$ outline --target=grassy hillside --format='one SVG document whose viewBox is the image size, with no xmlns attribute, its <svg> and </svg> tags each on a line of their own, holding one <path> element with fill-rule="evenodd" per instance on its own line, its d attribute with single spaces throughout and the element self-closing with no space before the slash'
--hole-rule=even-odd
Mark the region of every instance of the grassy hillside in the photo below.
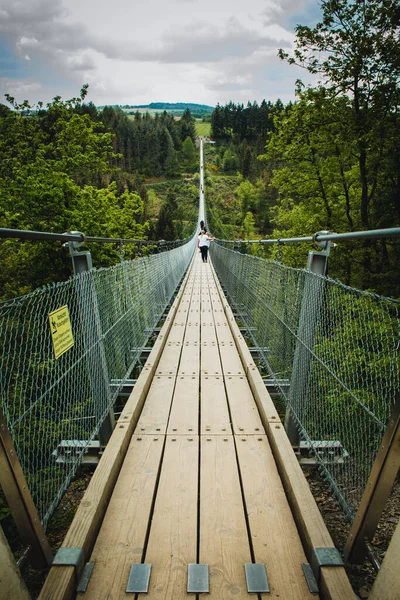
<svg viewBox="0 0 400 600">
<path fill-rule="evenodd" d="M 200 120 L 196 120 L 196 134 L 197 136 L 208 137 L 210 136 L 211 127 L 211 123 L 208 122 L 204 122 Z"/>
</svg>

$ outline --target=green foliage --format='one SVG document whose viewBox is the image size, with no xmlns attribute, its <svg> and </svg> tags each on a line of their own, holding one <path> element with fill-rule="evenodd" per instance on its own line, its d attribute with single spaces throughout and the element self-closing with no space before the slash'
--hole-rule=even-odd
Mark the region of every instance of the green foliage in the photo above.
<svg viewBox="0 0 400 600">
<path fill-rule="evenodd" d="M 253 215 L 252 212 L 248 211 L 243 221 L 242 235 L 243 239 L 248 240 L 254 239 L 255 235 L 255 220 Z"/>
<path fill-rule="evenodd" d="M 182 142 L 187 139 L 187 137 L 191 138 L 191 139 L 194 144 L 196 135 L 195 120 L 192 116 L 190 110 L 186 109 L 178 123 L 180 130 L 180 137 Z"/>
<path fill-rule="evenodd" d="M 191 137 L 187 136 L 185 140 L 183 141 L 182 146 L 182 155 L 183 159 L 189 167 L 197 158 L 197 152 Z"/>
<path fill-rule="evenodd" d="M 44 110 L 33 111 L 26 102 L 12 111 L 3 111 L 0 121 L 0 227 L 56 232 L 79 230 L 94 236 L 113 237 L 145 237 L 149 226 L 141 218 L 144 212 L 144 203 L 138 194 L 109 182 L 119 171 L 115 165 L 122 157 L 113 150 L 112 135 L 106 131 L 101 123 L 93 121 L 88 113 L 80 114 L 82 98 L 64 102 L 58 97 Z M 65 278 L 70 272 L 66 252 L 49 243 L 36 243 L 7 240 L 0 243 L 0 287 L 2 291 L 2 298 L 25 293 L 45 283 Z M 104 247 L 94 252 L 101 266 L 115 260 L 112 249 Z M 21 116 L 21 107 L 25 111 L 30 110 L 32 114 Z M 85 96 L 85 87 L 80 96 Z"/>
</svg>

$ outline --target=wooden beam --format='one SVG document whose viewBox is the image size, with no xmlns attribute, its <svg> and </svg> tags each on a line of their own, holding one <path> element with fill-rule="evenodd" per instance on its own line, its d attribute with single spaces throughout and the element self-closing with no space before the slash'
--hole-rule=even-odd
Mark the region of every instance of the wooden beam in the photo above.
<svg viewBox="0 0 400 600">
<path fill-rule="evenodd" d="M 1 526 L 0 527 L 0 582 L 1 596 L 6 599 L 29 600 L 30 597 L 20 573 Z"/>
<path fill-rule="evenodd" d="M 371 593 L 369 596 L 369 600 L 400 600 L 400 521 L 399 521 L 383 560 L 380 571 L 379 571 Z"/>
<path fill-rule="evenodd" d="M 400 466 L 400 393 L 398 393 L 396 399 L 386 431 L 379 449 L 359 507 L 346 543 L 344 552 L 345 558 L 348 562 L 358 564 L 362 562 L 366 554 L 365 539 L 372 540 L 387 499 L 391 491 Z"/>
<path fill-rule="evenodd" d="M 30 547 L 29 559 L 35 568 L 44 568 L 51 564 L 53 557 L 52 552 L 35 506 L 32 499 L 28 486 L 8 429 L 4 415 L 0 408 L 0 483 L 20 536 L 24 544 Z"/>
</svg>

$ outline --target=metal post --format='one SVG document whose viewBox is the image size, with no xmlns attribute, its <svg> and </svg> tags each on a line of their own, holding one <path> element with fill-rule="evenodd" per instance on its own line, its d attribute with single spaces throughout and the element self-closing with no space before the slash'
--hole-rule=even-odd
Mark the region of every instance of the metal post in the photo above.
<svg viewBox="0 0 400 600">
<path fill-rule="evenodd" d="M 29 557 L 33 566 L 37 568 L 44 568 L 51 564 L 53 559 L 52 553 L 33 501 L 7 426 L 6 421 L 0 408 L 0 483 L 19 533 L 24 544 L 30 547 Z"/>
<path fill-rule="evenodd" d="M 306 276 L 299 321 L 297 345 L 295 349 L 289 394 L 289 400 L 284 422 L 285 430 L 293 447 L 299 448 L 300 435 L 290 407 L 296 404 L 299 399 L 306 399 L 312 357 L 308 349 L 313 349 L 325 287 L 324 280 L 316 277 Z M 314 274 L 324 276 L 326 271 L 331 242 L 316 242 L 323 250 L 319 252 L 309 252 L 306 269 Z M 328 232 L 317 232 L 321 234 Z"/>
<path fill-rule="evenodd" d="M 344 549 L 344 557 L 348 562 L 358 564 L 362 562 L 366 552 L 365 540 L 370 541 L 372 540 L 387 499 L 391 491 L 400 466 L 400 393 L 398 393 L 396 399 L 386 431 L 376 457 L 360 504 Z"/>
<path fill-rule="evenodd" d="M 83 293 L 87 292 L 87 288 L 78 284 L 78 289 L 80 293 L 83 329 L 84 333 L 84 342 L 86 346 L 91 351 L 88 353 L 89 359 L 92 363 L 101 364 L 101 370 L 103 377 L 100 379 L 95 375 L 89 364 L 89 370 L 94 398 L 106 397 L 106 402 L 110 407 L 108 413 L 101 425 L 99 431 L 99 437 L 101 445 L 105 446 L 108 442 L 115 426 L 115 419 L 113 409 L 111 405 L 110 382 L 102 335 L 101 326 L 96 292 L 93 280 L 94 279 L 90 278 L 89 285 L 89 293 Z M 90 252 L 79 252 L 75 250 L 85 242 L 68 242 L 69 249 L 72 260 L 75 275 L 82 274 L 88 272 L 92 269 L 92 258 Z M 75 234 L 80 232 L 71 232 Z"/>
</svg>

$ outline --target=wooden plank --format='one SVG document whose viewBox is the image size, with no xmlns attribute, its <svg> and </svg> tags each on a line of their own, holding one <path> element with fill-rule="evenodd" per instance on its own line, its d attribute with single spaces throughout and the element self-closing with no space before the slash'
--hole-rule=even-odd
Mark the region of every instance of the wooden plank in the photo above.
<svg viewBox="0 0 400 600">
<path fill-rule="evenodd" d="M 180 323 L 174 322 L 168 337 L 168 341 L 172 343 L 182 343 L 185 331 L 186 323 Z"/>
<path fill-rule="evenodd" d="M 189 322 L 186 328 L 184 339 L 184 345 L 188 345 L 192 344 L 195 345 L 199 345 L 200 341 L 200 321 L 196 321 L 194 322 Z"/>
<path fill-rule="evenodd" d="M 177 600 L 189 598 L 186 592 L 187 582 L 187 564 L 197 562 L 197 507 L 198 485 L 198 436 L 189 437 L 183 436 L 168 436 L 166 441 L 165 452 L 146 554 L 144 562 L 152 564 L 152 571 L 150 581 L 149 591 L 146 597 L 150 599 Z"/>
<path fill-rule="evenodd" d="M 228 323 L 225 316 L 218 314 L 215 320 L 215 324 L 217 335 L 218 343 L 225 342 L 225 344 L 229 344 L 233 339 Z"/>
<path fill-rule="evenodd" d="M 228 402 L 230 409 L 233 430 L 235 434 L 251 434 L 264 433 L 264 428 L 262 423 L 248 382 L 246 376 L 225 376 L 225 380 Z"/>
<path fill-rule="evenodd" d="M 234 445 L 232 436 L 201 436 L 200 495 L 200 551 L 199 562 L 209 564 L 210 586 L 210 599 L 215 600 L 241 599 L 247 597 L 247 587 L 245 577 L 244 564 L 251 562 L 251 556 L 245 519 Z"/>
<path fill-rule="evenodd" d="M 176 374 L 178 367 L 181 355 L 182 341 L 172 341 L 174 342 L 168 340 L 164 350 L 157 367 L 156 375 L 172 375 Z M 178 329 L 178 331 L 183 330 L 184 327 Z M 183 335 L 183 331 L 181 332 Z"/>
<path fill-rule="evenodd" d="M 171 435 L 198 434 L 199 408 L 199 375 L 198 374 L 191 376 L 178 375 L 176 382 L 176 386 L 173 399 L 169 423 L 167 433 Z"/>
<path fill-rule="evenodd" d="M 216 338 L 213 340 L 211 335 L 207 336 L 208 340 L 203 341 L 203 330 L 202 328 L 201 339 L 202 337 L 201 348 L 201 372 L 206 375 L 211 376 L 222 376 L 222 368 L 219 351 L 217 343 Z"/>
<path fill-rule="evenodd" d="M 183 346 L 182 351 L 181 359 L 178 372 L 180 376 L 194 376 L 198 377 L 200 366 L 200 348 L 198 342 L 194 343 L 188 343 Z M 199 336 L 199 331 L 197 335 Z"/>
<path fill-rule="evenodd" d="M 209 317 L 208 314 L 204 320 L 202 317 L 201 326 L 201 343 L 205 342 L 210 343 L 216 340 L 216 334 L 214 325 L 211 314 Z"/>
<path fill-rule="evenodd" d="M 164 436 L 134 435 L 129 448 L 111 499 L 98 537 L 90 559 L 95 565 L 86 594 L 78 594 L 78 598 L 84 598 L 88 600 L 105 600 L 111 598 L 129 597 L 125 592 L 131 565 L 142 561 L 146 537 L 164 442 Z"/>
<path fill-rule="evenodd" d="M 209 376 L 202 373 L 201 378 L 201 384 L 200 411 L 201 425 L 200 432 L 205 435 L 215 434 L 226 435 L 231 434 L 230 416 L 229 414 L 224 382 L 222 376 Z"/>
<path fill-rule="evenodd" d="M 217 333 L 220 353 L 223 370 L 225 375 L 245 375 L 245 371 L 235 345 L 233 339 L 228 341 L 220 338 L 218 327 L 217 329 Z M 224 334 L 224 339 L 228 336 Z"/>
<path fill-rule="evenodd" d="M 265 563 L 270 589 L 269 595 L 261 595 L 265 599 L 269 598 L 291 600 L 308 600 L 319 597 L 310 593 L 300 564 L 307 562 L 301 542 L 275 463 L 266 435 L 236 436 L 236 444 L 245 500 L 255 559 L 256 563 Z"/>
<path fill-rule="evenodd" d="M 150 435 L 165 434 L 166 432 L 176 377 L 174 376 L 159 376 L 155 375 L 154 377 L 139 420 L 136 429 L 134 433 Z"/>
<path fill-rule="evenodd" d="M 25 600 L 29 600 L 30 596 L 27 590 L 7 541 L 0 524 L 0 575 L 1 597 L 5 599 Z"/>
<path fill-rule="evenodd" d="M 112 492 L 133 432 L 138 420 L 157 365 L 172 328 L 173 320 L 180 304 L 188 277 L 187 274 L 169 312 L 168 316 L 153 347 L 148 359 L 126 404 L 85 494 L 79 506 L 69 530 L 63 542 L 62 547 L 74 547 L 82 548 L 86 557 L 90 554 L 98 531 L 106 510 L 107 504 Z M 72 596 L 77 585 L 74 567 L 58 567 L 51 568 L 40 594 L 39 600 L 69 600 Z"/>
</svg>

